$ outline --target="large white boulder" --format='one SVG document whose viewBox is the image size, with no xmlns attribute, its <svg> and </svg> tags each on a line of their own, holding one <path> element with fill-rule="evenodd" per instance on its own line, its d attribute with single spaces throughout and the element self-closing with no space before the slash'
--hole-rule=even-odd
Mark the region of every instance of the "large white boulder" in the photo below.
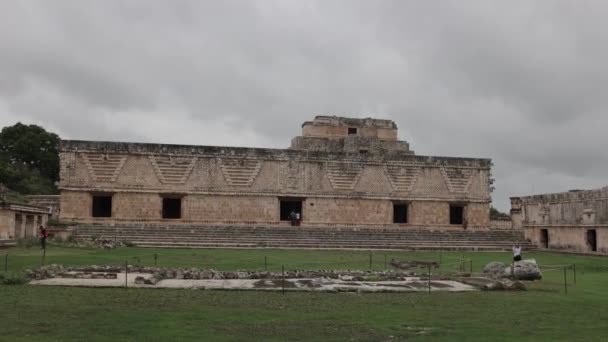
<svg viewBox="0 0 608 342">
<path fill-rule="evenodd" d="M 528 260 L 523 260 L 513 263 L 513 269 L 512 271 L 511 266 L 507 266 L 504 271 L 504 277 L 512 278 L 519 280 L 538 280 L 542 279 L 542 274 L 537 264 L 535 259 L 526 259 Z"/>
</svg>

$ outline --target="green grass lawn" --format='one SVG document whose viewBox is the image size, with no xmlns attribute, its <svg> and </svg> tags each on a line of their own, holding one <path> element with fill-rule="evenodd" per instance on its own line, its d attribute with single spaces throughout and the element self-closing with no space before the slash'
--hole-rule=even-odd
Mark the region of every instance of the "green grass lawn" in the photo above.
<svg viewBox="0 0 608 342">
<path fill-rule="evenodd" d="M 58 341 L 141 340 L 272 341 L 530 341 L 593 341 L 605 340 L 608 330 L 608 258 L 539 253 L 526 253 L 525 258 L 536 258 L 540 265 L 577 264 L 577 285 L 573 284 L 572 270 L 568 274 L 568 294 L 563 293 L 563 270 L 544 267 L 544 280 L 529 285 L 526 292 L 426 293 L 391 294 L 323 293 L 295 293 L 228 291 L 130 289 L 104 289 L 16 286 L 0 286 L 0 341 L 24 341 L 47 340 Z M 264 270 L 266 258 L 268 270 L 293 269 L 369 269 L 369 251 L 353 251 L 188 249 L 157 249 L 125 248 L 113 250 L 62 248 L 50 246 L 44 263 L 59 263 L 67 265 L 115 264 L 154 265 L 154 254 L 158 254 L 158 266 L 206 267 L 224 270 L 246 269 Z M 372 269 L 385 269 L 385 259 L 442 260 L 441 273 L 456 271 L 461 256 L 473 260 L 474 271 L 479 272 L 488 261 L 510 261 L 509 253 L 373 252 Z M 9 273 L 16 273 L 40 265 L 42 253 L 36 249 L 14 248 L 0 251 L 0 258 L 9 253 Z"/>
</svg>

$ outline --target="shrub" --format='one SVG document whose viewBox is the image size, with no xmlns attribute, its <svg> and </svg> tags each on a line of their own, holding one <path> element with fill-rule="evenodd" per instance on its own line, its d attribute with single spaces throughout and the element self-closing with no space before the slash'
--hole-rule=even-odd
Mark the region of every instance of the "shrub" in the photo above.
<svg viewBox="0 0 608 342">
<path fill-rule="evenodd" d="M 0 279 L 0 283 L 4 285 L 23 285 L 28 283 L 28 280 L 22 275 L 2 275 Z"/>
<path fill-rule="evenodd" d="M 18 241 L 18 245 L 19 247 L 30 248 L 37 245 L 39 242 L 37 238 L 24 238 L 26 239 L 21 239 Z"/>
</svg>

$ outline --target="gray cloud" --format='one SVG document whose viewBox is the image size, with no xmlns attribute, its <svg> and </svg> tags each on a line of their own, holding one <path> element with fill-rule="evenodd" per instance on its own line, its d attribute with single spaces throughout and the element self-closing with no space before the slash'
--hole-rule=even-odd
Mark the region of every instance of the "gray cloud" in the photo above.
<svg viewBox="0 0 608 342">
<path fill-rule="evenodd" d="M 336 114 L 360 117 L 374 116 L 396 120 L 401 130 L 401 138 L 409 141 L 418 154 L 493 157 L 497 182 L 494 202 L 503 210 L 508 209 L 508 196 L 606 185 L 608 158 L 603 152 L 608 124 L 605 90 L 608 79 L 608 70 L 603 66 L 608 56 L 607 4 L 591 1 L 532 2 L 528 1 L 288 1 L 87 1 L 30 1 L 0 2 L 0 124 L 9 125 L 19 121 L 38 123 L 69 138 L 203 144 L 286 147 L 303 122 L 318 114 Z"/>
</svg>

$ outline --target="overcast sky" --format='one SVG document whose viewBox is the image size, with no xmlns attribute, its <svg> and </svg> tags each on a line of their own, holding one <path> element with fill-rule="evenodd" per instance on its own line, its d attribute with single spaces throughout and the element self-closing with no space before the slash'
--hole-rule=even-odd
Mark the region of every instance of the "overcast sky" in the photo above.
<svg viewBox="0 0 608 342">
<path fill-rule="evenodd" d="M 393 119 L 399 124 L 401 140 L 409 141 L 417 154 L 493 158 L 495 183 L 494 204 L 502 210 L 509 210 L 509 196 L 599 187 L 608 185 L 608 114 L 608 4 L 604 1 L 431 1 L 233 0 L 201 1 L 22 0 L 0 2 L 0 126 L 32 122 L 60 134 L 61 138 L 284 148 L 299 132 L 301 123 L 320 114 Z"/>
</svg>

